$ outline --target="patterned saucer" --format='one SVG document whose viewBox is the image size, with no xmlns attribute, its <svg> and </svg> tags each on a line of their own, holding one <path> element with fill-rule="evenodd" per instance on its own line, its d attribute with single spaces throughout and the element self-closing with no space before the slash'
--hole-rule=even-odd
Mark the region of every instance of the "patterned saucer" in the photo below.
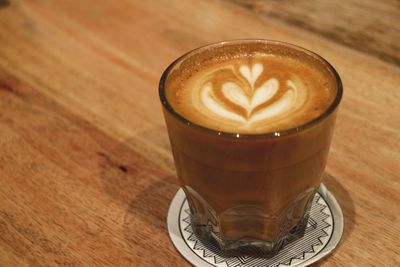
<svg viewBox="0 0 400 267">
<path fill-rule="evenodd" d="M 172 201 L 168 214 L 168 228 L 170 237 L 174 245 L 186 260 L 195 266 L 202 266 L 207 267 L 218 266 L 230 267 L 265 266 L 271 267 L 296 266 L 306 266 L 322 258 L 330 253 L 338 244 L 342 236 L 344 223 L 341 209 L 335 198 L 322 184 L 314 198 L 309 220 L 303 237 L 285 246 L 278 254 L 271 258 L 266 258 L 261 255 L 249 256 L 227 257 L 221 254 L 213 244 L 199 240 L 193 233 L 190 220 L 188 203 L 182 189 L 179 190 Z"/>
</svg>

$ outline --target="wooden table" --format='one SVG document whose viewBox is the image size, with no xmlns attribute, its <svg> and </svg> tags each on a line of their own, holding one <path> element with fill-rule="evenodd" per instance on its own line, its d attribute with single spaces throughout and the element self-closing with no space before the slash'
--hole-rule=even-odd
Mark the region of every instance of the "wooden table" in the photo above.
<svg viewBox="0 0 400 267">
<path fill-rule="evenodd" d="M 281 40 L 297 44 L 321 54 L 337 68 L 343 79 L 345 91 L 339 115 L 324 182 L 335 195 L 343 208 L 345 219 L 344 237 L 336 251 L 315 266 L 400 266 L 400 224 L 399 220 L 400 190 L 400 9 L 397 1 L 364 1 L 348 0 L 339 4 L 335 1 L 249 1 L 205 0 L 167 1 L 99 0 L 95 1 L 43 0 L 0 0 L 0 266 L 189 266 L 169 241 L 166 225 L 167 210 L 178 185 L 157 92 L 158 80 L 164 68 L 174 59 L 189 49 L 222 39 L 245 38 L 264 38 Z"/>
</svg>

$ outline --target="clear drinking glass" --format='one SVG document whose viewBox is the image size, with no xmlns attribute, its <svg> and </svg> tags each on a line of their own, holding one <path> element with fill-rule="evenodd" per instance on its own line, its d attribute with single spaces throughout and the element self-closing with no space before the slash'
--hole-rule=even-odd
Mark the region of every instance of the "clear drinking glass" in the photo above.
<svg viewBox="0 0 400 267">
<path fill-rule="evenodd" d="M 340 78 L 335 70 L 326 60 L 314 53 L 299 47 L 281 42 L 265 40 L 236 40 L 213 44 L 193 50 L 174 61 L 163 73 L 159 86 L 159 92 L 178 176 L 189 203 L 193 230 L 200 238 L 214 242 L 225 254 L 247 254 L 256 251 L 272 255 L 289 242 L 302 236 L 306 226 L 313 197 L 320 185 L 331 141 L 338 106 L 342 96 L 342 86 Z M 318 117 L 304 124 L 287 130 L 260 134 L 241 134 L 216 131 L 196 124 L 176 113 L 168 101 L 165 93 L 171 73 L 185 67 L 186 62 L 196 62 L 200 65 L 211 49 L 218 54 L 232 53 L 232 46 L 240 46 L 244 49 L 249 45 L 256 45 L 261 52 L 266 51 L 272 52 L 285 49 L 294 55 L 299 55 L 319 65 L 328 82 L 333 84 L 336 89 L 335 96 L 329 107 Z"/>
</svg>

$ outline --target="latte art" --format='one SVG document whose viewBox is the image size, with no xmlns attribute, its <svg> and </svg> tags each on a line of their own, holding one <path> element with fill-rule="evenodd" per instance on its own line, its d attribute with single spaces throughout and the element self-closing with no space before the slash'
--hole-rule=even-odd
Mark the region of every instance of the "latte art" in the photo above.
<svg viewBox="0 0 400 267">
<path fill-rule="evenodd" d="M 180 79 L 171 78 L 167 92 L 167 98 L 174 110 L 188 120 L 205 127 L 221 131 L 233 133 L 263 133 L 291 128 L 313 119 L 322 113 L 332 100 L 332 92 L 322 74 L 318 69 L 309 64 L 291 57 L 266 54 L 244 54 L 229 58 L 216 57 L 202 63 L 200 70 L 195 63 L 192 67 L 186 66 L 178 72 Z"/>
<path fill-rule="evenodd" d="M 256 63 L 250 67 L 242 64 L 239 68 L 239 73 L 247 82 L 248 88 L 243 88 L 238 82 L 232 81 L 226 82 L 219 88 L 214 88 L 212 82 L 206 81 L 204 86 L 200 87 L 200 96 L 202 105 L 215 115 L 228 119 L 243 123 L 243 125 L 248 125 L 252 123 L 279 115 L 294 109 L 294 107 L 302 104 L 296 102 L 298 90 L 295 84 L 289 79 L 285 84 L 281 85 L 277 79 L 272 77 L 262 82 L 260 86 L 255 85 L 264 70 L 262 63 Z M 277 94 L 278 90 L 286 90 L 282 96 L 271 102 L 270 100 Z M 245 111 L 241 113 L 236 109 L 229 108 L 230 104 L 233 104 Z M 215 90 L 221 90 L 223 97 L 218 97 L 219 93 L 214 93 Z M 260 106 L 266 103 L 269 105 Z M 200 108 L 199 111 L 205 110 Z M 208 112 L 204 112 L 206 116 Z M 236 74 L 232 73 L 233 77 Z"/>
</svg>

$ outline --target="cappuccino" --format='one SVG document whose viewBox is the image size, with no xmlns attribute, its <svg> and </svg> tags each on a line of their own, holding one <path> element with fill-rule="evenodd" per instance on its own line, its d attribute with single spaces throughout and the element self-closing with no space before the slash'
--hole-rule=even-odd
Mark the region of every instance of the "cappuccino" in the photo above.
<svg viewBox="0 0 400 267">
<path fill-rule="evenodd" d="M 284 43 L 262 40 L 243 40 L 219 43 L 194 50 L 175 61 L 164 73 L 160 82 L 160 95 L 178 177 L 189 202 L 192 228 L 200 238 L 215 242 L 223 252 L 243 254 L 256 248 L 273 255 L 286 243 L 300 237 L 304 233 L 312 199 L 321 182 L 330 145 L 337 108 L 341 98 L 342 90 L 340 80 L 336 72 L 325 60 L 309 51 Z"/>
</svg>

